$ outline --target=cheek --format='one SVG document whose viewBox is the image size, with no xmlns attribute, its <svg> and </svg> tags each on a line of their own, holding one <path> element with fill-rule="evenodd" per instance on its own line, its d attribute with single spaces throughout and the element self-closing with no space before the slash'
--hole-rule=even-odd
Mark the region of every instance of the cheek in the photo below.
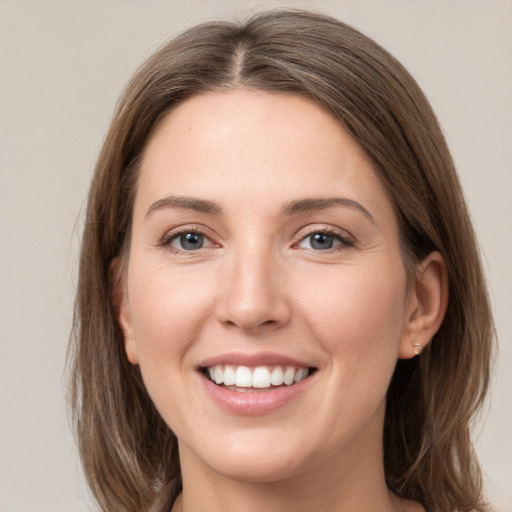
<svg viewBox="0 0 512 512">
<path fill-rule="evenodd" d="M 147 266 L 138 268 L 134 265 L 134 269 L 129 278 L 129 286 L 130 308 L 134 334 L 137 346 L 141 369 L 144 373 L 145 367 L 157 364 L 165 359 L 179 365 L 181 356 L 199 335 L 205 320 L 205 312 L 211 308 L 211 288 L 198 276 L 191 276 L 186 273 L 173 271 L 158 266 L 152 267 Z"/>
<path fill-rule="evenodd" d="M 192 364 L 190 360 L 190 349 L 201 336 L 211 305 L 211 286 L 207 286 L 204 280 L 158 265 L 151 266 L 147 264 L 138 267 L 134 264 L 128 279 L 128 290 L 130 301 L 130 309 L 138 362 L 145 386 L 154 404 L 166 422 L 174 432 L 186 432 L 193 427 L 186 422 L 189 401 L 183 397 L 188 396 L 188 380 Z"/>
<path fill-rule="evenodd" d="M 352 266 L 332 273 L 328 281 L 329 288 L 310 288 L 301 300 L 303 313 L 310 319 L 310 325 L 315 337 L 329 355 L 333 366 L 342 366 L 344 372 L 364 368 L 370 373 L 381 370 L 388 376 L 395 366 L 404 326 L 406 299 L 406 287 L 405 270 L 401 264 L 358 267 Z M 379 272 L 381 268 L 386 268 L 386 272 Z"/>
<path fill-rule="evenodd" d="M 400 267 L 393 271 L 391 266 L 386 273 L 372 272 L 371 268 L 365 268 L 363 272 L 352 268 L 333 276 L 329 281 L 329 291 L 316 289 L 303 298 L 303 307 L 308 309 L 310 334 L 317 342 L 323 353 L 329 384 L 325 386 L 323 401 L 332 407 L 317 408 L 318 423 L 331 425 L 328 443 L 333 451 L 355 436 L 368 425 L 378 425 L 379 429 L 383 418 L 386 393 L 397 362 L 399 346 L 404 326 L 405 298 L 405 272 Z"/>
</svg>

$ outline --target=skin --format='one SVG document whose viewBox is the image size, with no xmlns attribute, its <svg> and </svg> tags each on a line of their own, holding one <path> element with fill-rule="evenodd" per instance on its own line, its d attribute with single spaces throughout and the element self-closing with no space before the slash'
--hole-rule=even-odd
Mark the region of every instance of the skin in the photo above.
<svg viewBox="0 0 512 512">
<path fill-rule="evenodd" d="M 420 505 L 397 499 L 386 487 L 383 467 L 382 438 L 386 393 L 397 359 L 414 357 L 414 341 L 425 347 L 441 323 L 447 301 L 445 268 L 441 256 L 435 252 L 417 266 L 417 277 L 408 282 L 399 246 L 399 233 L 394 209 L 385 189 L 364 152 L 328 113 L 301 97 L 244 90 L 195 96 L 172 111 L 155 130 L 146 147 L 135 199 L 131 244 L 122 295 L 117 302 L 119 321 L 124 334 L 127 358 L 139 366 L 149 393 L 162 416 L 178 438 L 184 489 L 173 510 L 196 511 L 287 511 L 326 510 L 361 511 L 422 510 Z M 205 391 L 196 366 L 206 359 L 226 353 L 257 354 L 264 351 L 292 357 L 318 369 L 298 396 L 270 413 L 253 415 L 235 414 L 219 407 Z M 292 201 L 336 196 L 355 202 L 367 211 L 345 204 L 292 213 L 282 211 Z M 163 203 L 171 195 L 211 201 L 220 212 L 207 212 Z M 199 230 L 205 235 L 202 248 L 185 251 L 178 235 Z M 311 234 L 334 232 L 331 249 L 313 248 Z"/>
</svg>

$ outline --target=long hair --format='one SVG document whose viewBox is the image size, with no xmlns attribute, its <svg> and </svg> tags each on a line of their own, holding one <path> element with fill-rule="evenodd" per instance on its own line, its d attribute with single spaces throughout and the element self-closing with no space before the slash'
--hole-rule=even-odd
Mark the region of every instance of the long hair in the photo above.
<svg viewBox="0 0 512 512">
<path fill-rule="evenodd" d="M 210 22 L 191 29 L 162 47 L 139 69 L 122 96 L 97 162 L 89 194 L 80 261 L 74 320 L 69 356 L 71 367 L 70 403 L 83 466 L 90 486 L 103 511 L 166 511 L 182 489 L 176 438 L 158 414 L 146 391 L 138 368 L 127 362 L 122 334 L 116 320 L 114 298 L 130 241 L 131 219 L 140 160 L 148 138 L 163 117 L 180 102 L 205 92 L 242 88 L 299 94 L 328 110 L 370 157 L 393 202 L 398 219 L 403 260 L 411 279 L 414 265 L 435 249 L 446 259 L 449 283 L 449 303 L 443 325 L 420 357 L 398 362 L 388 393 L 384 432 L 384 461 L 387 484 L 397 495 L 421 502 L 427 509 L 439 512 L 484 511 L 480 470 L 470 442 L 470 424 L 487 391 L 494 330 L 478 249 L 454 165 L 436 117 L 418 85 L 400 63 L 376 43 L 353 28 L 331 18 L 306 11 L 280 10 L 257 14 L 244 23 Z"/>
</svg>

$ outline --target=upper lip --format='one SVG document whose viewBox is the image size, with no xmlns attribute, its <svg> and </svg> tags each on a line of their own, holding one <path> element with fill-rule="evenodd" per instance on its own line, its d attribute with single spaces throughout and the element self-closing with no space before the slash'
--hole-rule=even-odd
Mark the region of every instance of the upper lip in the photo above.
<svg viewBox="0 0 512 512">
<path fill-rule="evenodd" d="M 219 355 L 206 359 L 198 365 L 198 369 L 210 367 L 222 364 L 253 367 L 275 365 L 290 366 L 294 366 L 298 368 L 310 368 L 314 366 L 306 362 L 284 355 L 269 352 L 265 352 L 254 354 L 246 354 L 233 352 Z"/>
</svg>

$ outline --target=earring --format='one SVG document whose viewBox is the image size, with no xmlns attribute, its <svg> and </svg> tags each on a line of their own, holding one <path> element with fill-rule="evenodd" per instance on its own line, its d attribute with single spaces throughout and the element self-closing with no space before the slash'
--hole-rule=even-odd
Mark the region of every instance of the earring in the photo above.
<svg viewBox="0 0 512 512">
<path fill-rule="evenodd" d="M 413 342 L 412 344 L 414 348 L 414 351 L 415 355 L 419 355 L 421 351 L 420 346 L 421 348 L 421 344 L 418 342 Z"/>
</svg>

